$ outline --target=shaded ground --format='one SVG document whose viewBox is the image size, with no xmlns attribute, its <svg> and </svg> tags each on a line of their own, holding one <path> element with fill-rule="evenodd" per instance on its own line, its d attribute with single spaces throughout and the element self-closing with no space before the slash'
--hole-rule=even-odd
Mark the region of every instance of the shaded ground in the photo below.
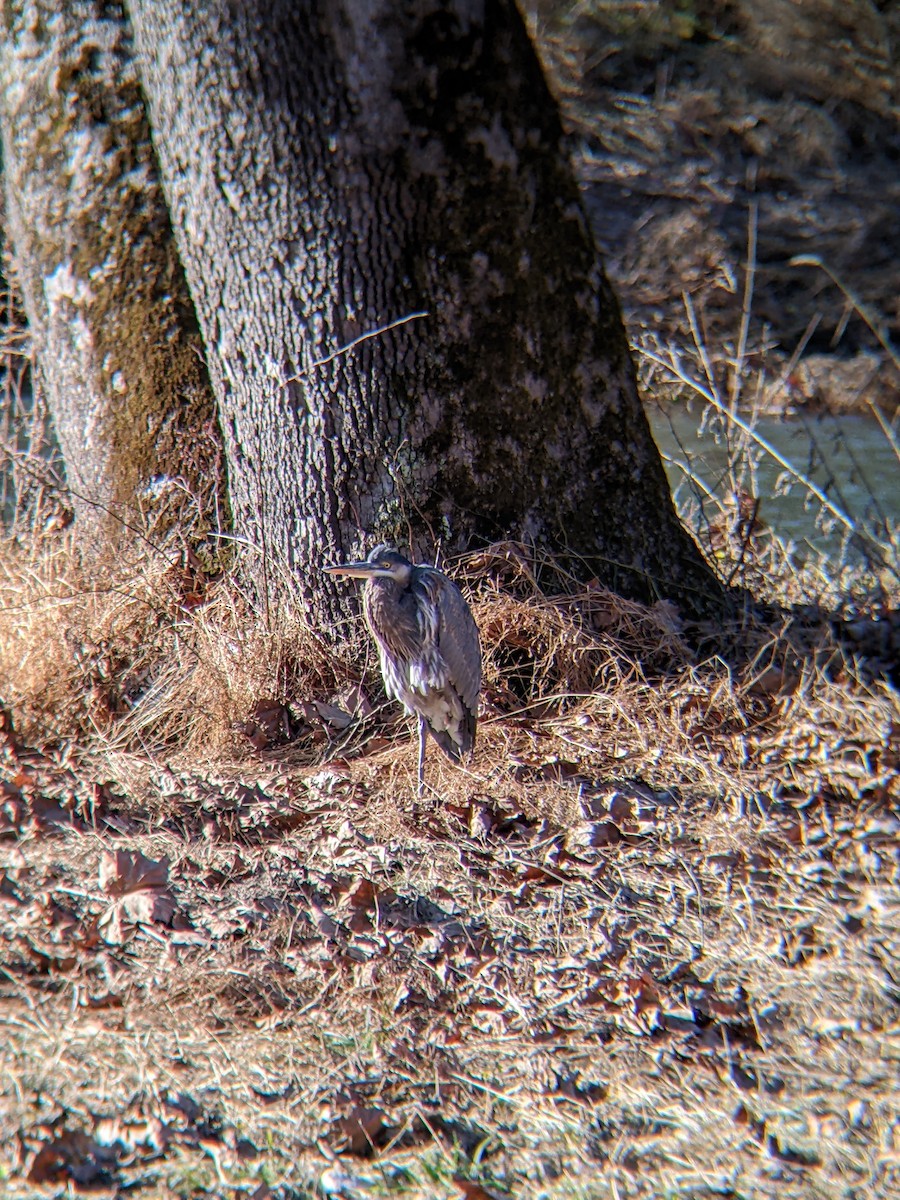
<svg viewBox="0 0 900 1200">
<path fill-rule="evenodd" d="M 799 348 L 806 357 L 785 391 L 766 397 L 771 406 L 861 407 L 870 398 L 894 412 L 900 383 L 884 349 L 850 302 L 853 296 L 895 345 L 900 331 L 896 264 L 900 255 L 900 82 L 897 73 L 900 9 L 868 0 L 766 0 L 754 3 L 626 3 L 598 0 L 576 5 L 532 0 L 528 9 L 575 143 L 586 199 L 634 340 L 690 346 L 693 340 L 681 295 L 685 291 L 697 309 L 701 334 L 709 344 L 738 343 L 748 249 L 755 264 L 750 366 L 760 369 L 762 344 L 770 346 L 767 367 L 786 366 Z M 815 255 L 825 267 L 793 264 L 792 259 Z M 839 278 L 851 295 L 842 292 L 830 276 Z"/>
</svg>

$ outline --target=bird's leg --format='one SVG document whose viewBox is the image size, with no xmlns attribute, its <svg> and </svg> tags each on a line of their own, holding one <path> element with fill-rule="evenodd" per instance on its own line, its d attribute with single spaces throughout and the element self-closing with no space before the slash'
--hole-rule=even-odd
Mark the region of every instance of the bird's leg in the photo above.
<svg viewBox="0 0 900 1200">
<path fill-rule="evenodd" d="M 426 741 L 427 732 L 426 729 L 426 721 L 424 717 L 420 715 L 418 720 L 419 730 L 418 776 L 417 774 L 418 784 L 417 793 L 419 798 L 422 797 L 424 789 L 424 768 Z"/>
</svg>

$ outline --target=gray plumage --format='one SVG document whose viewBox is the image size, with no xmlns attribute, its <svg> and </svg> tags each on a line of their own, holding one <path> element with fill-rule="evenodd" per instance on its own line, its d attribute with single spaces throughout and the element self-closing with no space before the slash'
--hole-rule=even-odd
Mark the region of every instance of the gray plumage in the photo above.
<svg viewBox="0 0 900 1200">
<path fill-rule="evenodd" d="M 478 700 L 481 687 L 481 654 L 478 630 L 468 605 L 454 582 L 431 565 L 414 565 L 389 545 L 376 546 L 365 561 L 325 568 L 330 573 L 366 579 L 363 604 L 366 621 L 378 647 L 382 675 L 387 692 L 420 718 L 419 782 L 422 786 L 426 727 L 443 751 L 455 761 L 473 748 L 476 734 Z"/>
</svg>

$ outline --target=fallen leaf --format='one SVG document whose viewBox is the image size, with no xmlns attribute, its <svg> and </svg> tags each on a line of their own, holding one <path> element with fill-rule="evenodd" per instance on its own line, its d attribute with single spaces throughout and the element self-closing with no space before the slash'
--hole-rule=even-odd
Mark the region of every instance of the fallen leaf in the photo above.
<svg viewBox="0 0 900 1200">
<path fill-rule="evenodd" d="M 361 1155 L 371 1154 L 379 1143 L 384 1141 L 389 1128 L 385 1113 L 379 1108 L 357 1105 L 345 1116 L 338 1119 L 335 1128 L 339 1135 L 342 1149 Z"/>
<path fill-rule="evenodd" d="M 476 1181 L 468 1180 L 455 1174 L 453 1181 L 464 1200 L 509 1200 L 504 1194 L 484 1186 Z"/>
<path fill-rule="evenodd" d="M 104 853 L 101 859 L 99 874 L 100 887 L 110 895 L 123 895 L 146 888 L 162 888 L 168 883 L 169 859 L 153 860 L 147 858 L 138 851 L 116 851 Z"/>
<path fill-rule="evenodd" d="M 146 1154 L 156 1155 L 162 1153 L 167 1141 L 167 1128 L 157 1117 L 149 1117 L 128 1120 L 118 1116 L 97 1118 L 93 1133 L 96 1144 L 134 1152 L 139 1150 Z"/>
<path fill-rule="evenodd" d="M 124 944 L 135 932 L 137 926 L 154 922 L 170 924 L 175 913 L 175 900 L 165 888 L 168 881 L 168 859 L 151 860 L 137 851 L 117 851 L 102 855 L 99 872 L 100 886 L 114 901 L 98 921 L 98 927 L 106 944 Z"/>
<path fill-rule="evenodd" d="M 245 721 L 234 723 L 233 728 L 247 738 L 255 750 L 262 750 L 272 746 L 282 745 L 294 739 L 300 731 L 297 722 L 288 708 L 280 702 L 271 698 L 262 698 L 255 704 Z"/>
<path fill-rule="evenodd" d="M 337 706 L 320 701 L 313 701 L 313 705 L 319 717 L 327 724 L 338 730 L 345 730 L 354 720 L 352 714 Z"/>
</svg>

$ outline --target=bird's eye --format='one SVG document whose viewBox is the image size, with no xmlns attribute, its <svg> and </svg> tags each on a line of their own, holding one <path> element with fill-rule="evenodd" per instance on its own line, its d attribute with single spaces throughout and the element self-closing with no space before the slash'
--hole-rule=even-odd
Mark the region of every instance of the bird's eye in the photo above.
<svg viewBox="0 0 900 1200">
<path fill-rule="evenodd" d="M 381 564 L 382 569 L 388 570 L 391 569 L 392 564 L 388 560 L 383 560 Z"/>
</svg>

